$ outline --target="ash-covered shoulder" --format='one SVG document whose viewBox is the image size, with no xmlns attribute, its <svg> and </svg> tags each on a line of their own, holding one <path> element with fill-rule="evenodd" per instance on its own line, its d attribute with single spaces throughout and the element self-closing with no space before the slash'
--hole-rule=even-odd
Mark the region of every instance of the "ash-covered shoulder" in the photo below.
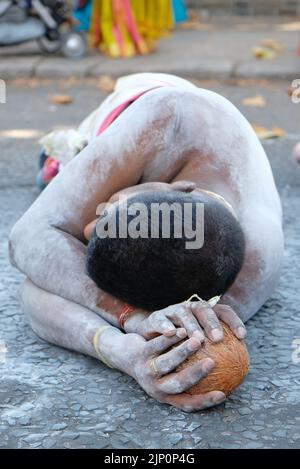
<svg viewBox="0 0 300 469">
<path fill-rule="evenodd" d="M 207 121 L 211 126 L 219 123 L 225 123 L 227 126 L 230 120 L 232 126 L 239 127 L 243 133 L 244 132 L 254 134 L 252 127 L 246 118 L 234 103 L 219 93 L 207 89 L 194 87 L 194 89 L 181 89 L 178 95 L 178 104 L 181 103 L 181 108 L 185 115 L 189 118 L 191 122 L 196 119 Z"/>
</svg>

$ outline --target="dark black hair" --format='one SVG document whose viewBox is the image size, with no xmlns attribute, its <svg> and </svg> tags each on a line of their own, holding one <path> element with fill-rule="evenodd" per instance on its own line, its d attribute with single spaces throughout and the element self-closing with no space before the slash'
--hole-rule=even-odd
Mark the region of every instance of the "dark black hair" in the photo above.
<svg viewBox="0 0 300 469">
<path fill-rule="evenodd" d="M 136 194 L 127 200 L 127 210 L 120 205 L 116 205 L 110 216 L 116 217 L 117 237 L 99 237 L 99 228 L 108 228 L 109 215 L 99 220 L 88 245 L 86 265 L 88 274 L 100 288 L 131 305 L 147 310 L 152 311 L 186 300 L 194 293 L 207 300 L 214 296 L 223 294 L 233 283 L 243 264 L 245 248 L 244 235 L 238 222 L 229 210 L 220 202 L 199 192 L 185 193 L 177 191 L 168 192 L 145 192 Z M 173 231 L 176 217 L 172 211 L 170 217 L 171 235 L 168 239 L 162 236 L 162 217 L 158 220 L 159 238 L 150 238 L 151 207 L 153 203 L 167 203 L 170 208 L 176 202 L 183 209 L 184 204 L 189 203 L 192 208 L 193 229 L 196 229 L 196 204 L 204 203 L 204 245 L 197 249 L 186 249 L 186 242 L 191 240 L 185 237 L 184 229 L 182 238 L 175 238 Z M 127 212 L 135 203 L 143 203 L 147 208 L 147 216 L 149 225 L 148 238 L 120 237 L 118 217 L 122 211 L 128 226 L 138 212 L 134 216 Z M 183 226 L 184 216 L 180 222 Z"/>
</svg>

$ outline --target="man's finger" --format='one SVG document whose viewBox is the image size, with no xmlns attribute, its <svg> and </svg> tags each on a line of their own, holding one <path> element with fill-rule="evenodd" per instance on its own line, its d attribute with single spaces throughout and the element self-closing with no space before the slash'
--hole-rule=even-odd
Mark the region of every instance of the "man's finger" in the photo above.
<svg viewBox="0 0 300 469">
<path fill-rule="evenodd" d="M 169 394 L 176 394 L 181 393 L 187 390 L 202 379 L 209 374 L 209 372 L 215 367 L 214 361 L 210 358 L 205 358 L 197 363 L 186 368 L 176 373 L 169 374 L 162 378 L 158 380 L 157 385 L 158 389 L 162 392 Z"/>
<path fill-rule="evenodd" d="M 147 333 L 150 338 L 154 333 L 162 334 L 166 336 L 172 336 L 176 334 L 177 329 L 170 319 L 167 318 L 166 315 L 160 312 L 154 312 L 149 316 L 145 322 L 143 327 L 146 335 Z"/>
<path fill-rule="evenodd" d="M 85 239 L 90 240 L 92 236 L 93 231 L 96 226 L 98 219 L 95 219 L 87 225 L 84 229 L 84 235 Z"/>
<path fill-rule="evenodd" d="M 178 307 L 170 309 L 171 310 L 166 310 L 166 316 L 173 320 L 176 324 L 181 326 L 185 328 L 189 337 L 193 336 L 203 342 L 205 340 L 205 336 L 203 331 L 199 323 L 192 312 L 191 312 L 190 308 L 183 304 L 179 304 Z"/>
<path fill-rule="evenodd" d="M 242 340 L 246 337 L 247 333 L 246 329 L 242 321 L 239 317 L 230 306 L 218 304 L 214 308 L 214 310 L 219 319 L 220 319 L 230 327 L 230 328 L 236 336 L 238 338 Z"/>
<path fill-rule="evenodd" d="M 226 397 L 224 393 L 220 391 L 213 391 L 208 393 L 200 395 L 191 395 L 184 393 L 176 395 L 172 395 L 168 396 L 165 402 L 178 408 L 186 412 L 190 412 L 202 410 L 219 404 L 225 401 Z"/>
<path fill-rule="evenodd" d="M 181 341 L 186 338 L 187 333 L 186 333 L 185 329 L 181 328 L 180 328 L 176 330 L 176 335 L 175 335 L 171 337 L 159 336 L 148 341 L 146 345 L 145 344 L 147 353 L 150 357 L 152 355 L 159 354 L 165 351 L 177 343 Z"/>
<path fill-rule="evenodd" d="M 211 307 L 205 304 L 201 304 L 200 302 L 191 302 L 191 309 L 200 324 L 204 329 L 208 337 L 214 342 L 220 342 L 223 338 L 223 329 L 219 321 L 217 316 Z"/>
<path fill-rule="evenodd" d="M 177 181 L 173 183 L 171 183 L 171 185 L 172 189 L 184 192 L 191 192 L 196 189 L 196 185 L 194 182 L 188 181 Z"/>
<path fill-rule="evenodd" d="M 175 347 L 171 350 L 155 358 L 155 368 L 158 375 L 162 376 L 167 374 L 174 370 L 177 366 L 185 361 L 188 357 L 192 355 L 201 348 L 201 342 L 197 339 L 193 337 L 193 338 L 187 340 L 183 343 Z"/>
</svg>

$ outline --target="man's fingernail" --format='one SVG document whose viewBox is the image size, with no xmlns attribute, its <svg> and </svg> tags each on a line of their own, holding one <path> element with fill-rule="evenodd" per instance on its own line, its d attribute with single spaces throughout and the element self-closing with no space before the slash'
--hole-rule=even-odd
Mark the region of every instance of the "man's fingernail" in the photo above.
<svg viewBox="0 0 300 469">
<path fill-rule="evenodd" d="M 203 369 L 204 373 L 209 373 L 214 368 L 215 364 L 212 359 L 205 359 L 203 365 Z"/>
<path fill-rule="evenodd" d="M 202 342 L 205 340 L 205 336 L 199 331 L 194 331 L 192 335 L 192 336 L 196 338 Z"/>
<path fill-rule="evenodd" d="M 242 339 L 246 337 L 247 333 L 245 328 L 243 327 L 238 327 L 237 332 L 238 338 Z"/>
<path fill-rule="evenodd" d="M 176 335 L 176 329 L 167 329 L 164 331 L 164 335 L 168 337 L 174 337 L 172 336 Z"/>
<path fill-rule="evenodd" d="M 223 393 L 221 393 L 217 395 L 212 398 L 212 400 L 214 404 L 218 404 L 222 403 L 226 399 L 226 395 Z"/>
<path fill-rule="evenodd" d="M 187 335 L 187 333 L 185 329 L 184 328 L 181 328 L 177 329 L 176 333 L 177 337 L 181 338 L 185 338 Z"/>
<path fill-rule="evenodd" d="M 198 339 L 194 338 L 190 339 L 190 340 L 188 344 L 188 348 L 190 351 L 194 351 L 198 350 L 201 345 L 201 343 Z"/>
<path fill-rule="evenodd" d="M 211 332 L 211 336 L 214 341 L 218 341 L 222 340 L 223 336 L 222 330 L 221 332 L 219 329 L 213 329 Z"/>
</svg>

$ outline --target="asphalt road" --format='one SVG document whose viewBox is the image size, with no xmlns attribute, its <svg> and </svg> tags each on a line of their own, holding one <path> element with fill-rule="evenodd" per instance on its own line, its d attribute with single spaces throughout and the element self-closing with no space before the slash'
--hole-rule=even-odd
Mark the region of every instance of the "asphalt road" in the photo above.
<svg viewBox="0 0 300 469">
<path fill-rule="evenodd" d="M 74 126 L 91 111 L 104 96 L 92 82 L 84 84 L 32 82 L 8 86 L 7 105 L 0 104 L 0 297 L 0 448 L 242 448 L 300 448 L 300 364 L 293 346 L 300 337 L 299 294 L 299 241 L 300 169 L 291 159 L 292 147 L 300 137 L 300 106 L 292 103 L 286 92 L 289 83 L 241 83 L 237 85 L 210 83 L 201 84 L 228 96 L 246 115 L 250 121 L 269 127 L 275 125 L 286 129 L 287 136 L 279 140 L 267 141 L 265 145 L 283 201 L 286 244 L 283 272 L 280 283 L 272 297 L 255 317 L 247 323 L 249 348 L 252 364 L 249 376 L 237 392 L 218 408 L 194 414 L 187 414 L 149 399 L 133 380 L 117 371 L 112 371 L 93 359 L 49 345 L 36 337 L 29 327 L 20 309 L 17 296 L 22 276 L 9 265 L 7 257 L 7 236 L 12 225 L 38 195 L 34 185 L 37 166 L 38 137 L 53 128 Z M 267 98 L 267 107 L 260 109 L 243 107 L 240 99 L 262 93 Z M 71 93 L 75 103 L 59 108 L 49 103 L 49 96 L 57 92 Z"/>
</svg>

